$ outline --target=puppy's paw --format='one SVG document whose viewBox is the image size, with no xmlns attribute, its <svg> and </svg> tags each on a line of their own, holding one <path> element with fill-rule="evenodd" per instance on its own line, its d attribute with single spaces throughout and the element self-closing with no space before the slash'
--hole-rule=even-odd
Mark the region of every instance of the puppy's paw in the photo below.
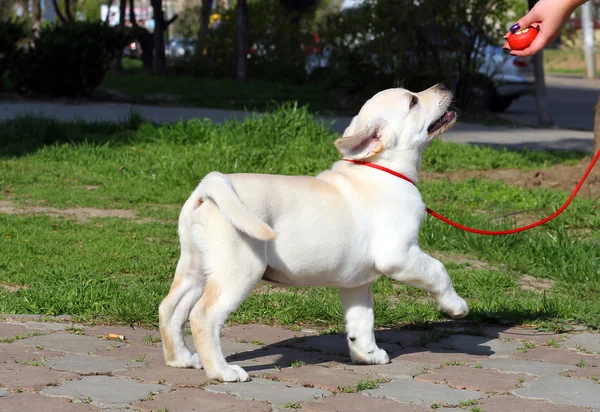
<svg viewBox="0 0 600 412">
<path fill-rule="evenodd" d="M 438 299 L 438 309 L 446 313 L 452 317 L 456 319 L 462 318 L 468 315 L 469 310 L 468 305 L 464 299 L 459 296 L 455 293 L 445 295 Z"/>
<path fill-rule="evenodd" d="M 171 367 L 183 368 L 187 368 L 202 369 L 202 365 L 201 364 L 197 353 L 194 354 L 190 353 L 179 357 L 177 360 L 173 361 L 167 362 L 167 365 Z"/>
<path fill-rule="evenodd" d="M 351 349 L 350 353 L 352 361 L 357 364 L 386 364 L 390 363 L 389 357 L 386 351 L 379 348 L 375 348 L 374 350 L 364 353 L 360 353 L 357 351 Z"/>
<path fill-rule="evenodd" d="M 242 382 L 251 381 L 249 376 L 244 369 L 239 366 L 235 365 L 229 365 L 224 368 L 216 371 L 212 371 L 211 373 L 207 373 L 208 378 L 218 380 L 224 382 Z"/>
</svg>

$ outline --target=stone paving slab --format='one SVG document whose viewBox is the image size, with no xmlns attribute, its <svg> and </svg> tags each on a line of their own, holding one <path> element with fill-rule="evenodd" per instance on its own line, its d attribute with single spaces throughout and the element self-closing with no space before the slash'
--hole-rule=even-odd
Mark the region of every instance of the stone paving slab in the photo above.
<svg viewBox="0 0 600 412">
<path fill-rule="evenodd" d="M 190 412 L 194 411 L 209 412 L 220 412 L 224 411 L 237 412 L 269 412 L 273 409 L 265 402 L 238 399 L 232 396 L 219 394 L 197 389 L 189 388 L 182 388 L 167 394 L 159 394 L 153 400 L 137 403 L 132 406 L 133 409 L 145 412 L 168 409 L 169 412 Z"/>
<path fill-rule="evenodd" d="M 462 363 L 475 363 L 489 358 L 484 355 L 467 354 L 459 351 L 439 350 L 417 349 L 409 349 L 397 354 L 396 358 L 390 357 L 394 360 L 398 359 L 398 360 L 430 365 L 441 365 L 445 363 L 459 362 Z"/>
<path fill-rule="evenodd" d="M 549 376 L 533 381 L 524 383 L 523 388 L 514 390 L 513 393 L 518 396 L 540 399 L 544 399 L 556 404 L 578 406 L 590 408 L 600 409 L 600 385 L 590 380 L 584 379 L 575 379 L 567 377 L 557 376 Z"/>
<path fill-rule="evenodd" d="M 82 375 L 93 374 L 106 374 L 135 367 L 141 367 L 140 363 L 134 362 L 129 362 L 93 356 L 77 355 L 68 355 L 63 357 L 47 360 L 45 365 L 55 370 L 66 371 L 72 371 Z"/>
<path fill-rule="evenodd" d="M 345 362 L 350 360 L 346 358 L 340 358 L 333 355 L 329 355 L 316 351 L 306 351 L 293 348 L 272 346 L 261 350 L 239 353 L 234 356 L 229 356 L 228 360 L 233 362 L 245 368 L 247 372 L 251 374 L 272 373 L 277 371 L 277 369 L 289 367 L 293 364 L 303 364 L 310 365 L 325 364 L 332 361 Z"/>
<path fill-rule="evenodd" d="M 581 353 L 563 349 L 548 347 L 537 347 L 523 352 L 518 352 L 513 354 L 512 357 L 516 359 L 531 360 L 542 361 L 557 364 L 569 365 L 574 366 L 583 362 L 587 365 L 596 365 L 600 366 L 600 356 Z"/>
<path fill-rule="evenodd" d="M 279 345 L 287 345 L 289 341 L 294 342 L 302 339 L 306 337 L 316 335 L 312 332 L 300 331 L 293 331 L 286 329 L 279 328 L 267 325 L 256 325 L 236 325 L 223 328 L 222 333 L 222 337 L 232 340 L 250 342 L 259 341 L 263 344 L 270 345 L 274 344 Z"/>
<path fill-rule="evenodd" d="M 567 372 L 562 375 L 564 376 L 584 378 L 589 378 L 596 381 L 600 381 L 600 365 L 595 367 L 583 368 L 571 369 Z"/>
<path fill-rule="evenodd" d="M 9 344 L 0 343 L 0 363 L 4 362 L 21 363 L 31 361 L 40 361 L 44 359 L 64 356 L 64 353 L 50 350 L 47 350 L 40 346 L 37 347 L 33 346 L 24 346 L 17 343 Z"/>
<path fill-rule="evenodd" d="M 167 366 L 163 364 L 150 367 L 140 368 L 134 370 L 124 371 L 118 371 L 113 373 L 114 376 L 133 378 L 141 381 L 145 383 L 157 383 L 166 384 L 175 387 L 201 387 L 208 379 L 204 370 L 175 368 Z"/>
<path fill-rule="evenodd" d="M 583 350 L 592 352 L 596 354 L 600 354 L 600 334 L 598 333 L 593 334 L 589 333 L 583 333 L 570 336 L 567 340 L 560 344 L 560 346 L 571 349 L 576 350 L 582 351 Z"/>
<path fill-rule="evenodd" d="M 429 406 L 434 404 L 449 405 L 449 406 L 458 405 L 460 401 L 465 401 L 484 397 L 485 393 L 478 391 L 470 390 L 454 389 L 442 384 L 434 384 L 421 382 L 411 379 L 397 379 L 383 385 L 378 389 L 363 392 L 372 396 L 381 396 L 393 399 L 399 402 L 419 404 Z"/>
<path fill-rule="evenodd" d="M 18 324 L 6 324 L 0 331 L 0 340 L 8 340 L 16 336 L 21 335 L 25 335 L 31 332 L 31 330 L 22 325 Z"/>
<path fill-rule="evenodd" d="M 486 398 L 479 401 L 477 405 L 478 407 L 486 412 L 502 412 L 513 411 L 517 412 L 521 411 L 532 412 L 585 412 L 590 410 L 582 407 L 557 405 L 541 400 L 527 399 L 511 396 L 500 396 L 496 397 Z"/>
<path fill-rule="evenodd" d="M 66 323 L 43 322 L 41 321 L 28 321 L 24 322 L 14 321 L 9 323 L 19 326 L 21 326 L 28 330 L 27 332 L 32 332 L 32 329 L 36 330 L 51 331 L 61 331 L 66 329 L 73 325 Z"/>
<path fill-rule="evenodd" d="M 90 354 L 102 357 L 117 359 L 129 362 L 135 362 L 155 365 L 164 364 L 163 350 L 155 347 L 147 346 L 134 346 L 127 344 L 125 344 L 115 348 L 105 349 L 101 349 Z"/>
<path fill-rule="evenodd" d="M 167 408 L 170 412 L 191 410 L 239 411 L 248 410 L 280 412 L 301 409 L 305 411 L 368 411 L 376 407 L 386 411 L 426 411 L 434 407 L 443 412 L 458 412 L 477 407 L 485 411 L 543 411 L 558 412 L 600 410 L 596 399 L 600 397 L 600 356 L 593 353 L 597 334 L 579 331 L 560 335 L 523 328 L 498 326 L 473 326 L 466 322 L 446 322 L 429 330 L 385 329 L 375 333 L 379 345 L 390 353 L 392 362 L 386 365 L 353 365 L 347 355 L 346 337 L 342 334 L 318 335 L 316 330 L 295 331 L 263 325 L 236 325 L 224 329 L 222 344 L 228 361 L 244 367 L 253 379 L 249 382 L 221 384 L 208 380 L 204 370 L 170 368 L 165 365 L 158 331 L 119 325 L 88 326 L 75 324 L 67 319 L 54 323 L 38 316 L 12 316 L 0 322 L 0 335 L 42 333 L 44 336 L 26 336 L 0 344 L 0 399 L 11 411 L 32 410 L 18 406 L 29 402 L 41 411 L 124 411 L 130 408 L 147 411 Z M 378 382 L 379 388 L 351 394 L 359 380 Z M 125 340 L 107 340 L 108 333 L 124 334 Z M 185 341 L 192 343 L 191 335 Z"/>
<path fill-rule="evenodd" d="M 282 369 L 280 372 L 268 375 L 269 378 L 280 381 L 290 381 L 304 387 L 316 387 L 334 392 L 343 391 L 343 388 L 356 389 L 356 384 L 361 380 L 376 380 L 380 377 L 367 374 L 361 374 L 323 366 L 309 365 L 300 367 Z"/>
<path fill-rule="evenodd" d="M 421 405 L 415 405 L 399 403 L 390 399 L 384 398 L 372 397 L 361 394 L 353 394 L 342 393 L 333 397 L 323 398 L 313 402 L 307 402 L 302 407 L 302 411 L 307 412 L 361 412 L 370 411 L 393 412 L 426 412 L 432 409 Z"/>
<path fill-rule="evenodd" d="M 255 378 L 249 383 L 231 383 L 211 385 L 206 386 L 205 389 L 212 392 L 227 394 L 232 394 L 241 399 L 258 400 L 268 401 L 272 404 L 277 405 L 281 405 L 301 403 L 313 400 L 319 397 L 330 396 L 331 392 L 324 390 L 313 388 L 302 387 L 291 383 L 278 382 L 266 379 Z"/>
<path fill-rule="evenodd" d="M 233 341 L 234 340 L 221 339 L 221 348 L 223 353 L 225 357 L 229 357 L 240 353 L 254 351 L 258 351 L 259 349 L 263 349 L 263 345 Z M 185 342 L 189 348 L 194 348 L 194 342 L 192 336 L 185 336 Z M 158 344 L 157 346 L 162 348 L 162 344 Z"/>
<path fill-rule="evenodd" d="M 134 328 L 126 326 L 116 325 L 100 325 L 102 326 L 86 327 L 84 329 L 85 334 L 89 336 L 97 337 L 101 336 L 106 337 L 110 334 L 114 334 L 126 337 L 125 338 L 124 342 L 132 344 L 153 346 L 154 343 L 160 342 L 160 333 L 156 330 L 141 328 Z"/>
<path fill-rule="evenodd" d="M 54 396 L 67 397 L 76 402 L 81 400 L 103 407 L 127 407 L 135 402 L 148 397 L 156 393 L 169 391 L 169 387 L 165 385 L 141 383 L 133 380 L 104 376 L 88 376 L 76 381 L 68 381 L 59 386 L 45 388 L 40 392 L 45 395 Z"/>
<path fill-rule="evenodd" d="M 61 398 L 54 398 L 38 394 L 24 393 L 19 393 L 4 398 L 0 398 L 0 412 L 76 412 L 94 412 L 103 410 L 100 407 L 88 404 L 71 402 L 67 399 Z"/>
<path fill-rule="evenodd" d="M 526 341 L 535 342 L 539 344 L 545 344 L 549 341 L 554 341 L 558 342 L 564 339 L 564 334 L 559 334 L 551 332 L 538 331 L 531 329 L 513 327 L 509 328 L 498 326 L 489 326 L 483 328 L 483 333 L 485 336 L 494 337 L 501 339 L 506 339 L 514 341 Z"/>
<path fill-rule="evenodd" d="M 520 342 L 503 341 L 499 339 L 491 339 L 487 337 L 464 335 L 453 335 L 438 342 L 427 344 L 426 347 L 432 349 L 445 349 L 450 348 L 450 350 L 466 354 L 487 356 L 491 358 L 500 357 L 507 357 L 513 353 L 519 348 L 523 346 Z"/>
<path fill-rule="evenodd" d="M 122 345 L 123 343 L 100 339 L 95 337 L 64 333 L 54 333 L 46 335 L 33 337 L 20 340 L 18 344 L 27 345 L 41 346 L 47 349 L 71 353 L 78 353 L 82 354 L 110 349 L 116 346 Z"/>
<path fill-rule="evenodd" d="M 428 331 L 406 330 L 384 329 L 382 330 L 375 331 L 375 337 L 377 342 L 383 342 L 397 345 L 404 349 L 405 348 L 419 347 L 423 341 L 427 339 Z"/>
<path fill-rule="evenodd" d="M 416 376 L 415 380 L 422 382 L 443 383 L 452 388 L 476 390 L 488 393 L 506 393 L 518 386 L 523 382 L 538 379 L 530 375 L 511 373 L 503 373 L 489 369 L 477 368 L 466 366 L 448 366 L 423 374 Z"/>
<path fill-rule="evenodd" d="M 53 371 L 43 367 L 26 365 L 14 363 L 3 363 L 0 368 L 0 385 L 9 389 L 14 390 L 34 391 L 49 385 L 57 385 L 61 382 L 67 379 L 79 379 L 80 376 L 76 373 L 63 371 Z"/>
<path fill-rule="evenodd" d="M 567 365 L 554 364 L 546 362 L 532 361 L 513 359 L 494 359 L 490 360 L 485 360 L 480 363 L 483 368 L 493 369 L 505 372 L 521 373 L 538 376 L 555 375 L 571 370 L 574 367 Z"/>
<path fill-rule="evenodd" d="M 423 373 L 428 370 L 437 366 L 438 365 L 433 365 L 408 362 L 397 359 L 390 363 L 383 365 L 367 365 L 345 364 L 342 365 L 335 363 L 329 366 L 340 369 L 353 371 L 362 374 L 385 377 L 392 378 L 411 378 L 416 375 Z"/>
</svg>

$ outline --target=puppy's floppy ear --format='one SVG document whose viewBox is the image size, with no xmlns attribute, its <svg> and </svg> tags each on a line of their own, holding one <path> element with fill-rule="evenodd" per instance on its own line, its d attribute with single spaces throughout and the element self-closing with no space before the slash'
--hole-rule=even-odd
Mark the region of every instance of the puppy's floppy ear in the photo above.
<svg viewBox="0 0 600 412">
<path fill-rule="evenodd" d="M 343 134 L 343 137 L 349 136 L 354 134 L 355 132 L 356 127 L 357 119 L 358 116 L 354 116 L 350 124 L 345 130 Z"/>
<path fill-rule="evenodd" d="M 356 117 L 345 132 L 343 137 L 334 141 L 338 150 L 345 158 L 358 160 L 367 158 L 375 155 L 379 153 L 383 150 L 384 146 L 381 140 L 383 130 L 387 125 L 385 121 L 381 119 L 376 119 L 368 123 L 363 130 L 356 132 L 355 130 Z"/>
</svg>

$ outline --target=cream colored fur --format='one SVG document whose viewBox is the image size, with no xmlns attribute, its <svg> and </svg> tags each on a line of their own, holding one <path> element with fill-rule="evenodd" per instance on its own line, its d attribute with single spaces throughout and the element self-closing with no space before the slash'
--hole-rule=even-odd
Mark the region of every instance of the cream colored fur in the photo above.
<svg viewBox="0 0 600 412">
<path fill-rule="evenodd" d="M 422 252 L 418 245 L 418 235 L 425 213 L 425 207 L 417 188 L 409 183 L 378 170 L 340 160 L 315 177 L 250 174 L 224 175 L 213 171 L 205 177 L 182 208 L 179 223 L 181 254 L 170 292 L 160 305 L 159 313 L 165 360 L 169 366 L 205 368 L 208 378 L 226 381 L 249 381 L 248 374 L 239 366 L 227 364 L 220 349 L 220 330 L 230 313 L 236 310 L 261 279 L 291 286 L 326 286 L 338 288 L 343 309 L 351 358 L 355 362 L 369 364 L 388 364 L 389 356 L 375 343 L 371 283 L 383 275 L 425 289 L 435 297 L 440 310 L 458 318 L 468 314 L 468 305 L 456 293 L 442 263 Z M 367 101 L 335 145 L 345 158 L 367 160 L 404 174 L 416 182 L 423 151 L 434 137 L 453 126 L 455 117 L 447 111 L 453 95 L 440 85 L 418 93 L 399 88 L 382 91 Z M 189 317 L 197 354 L 190 351 L 183 341 L 183 327 Z M 428 133 L 429 126 L 446 114 L 446 122 L 441 128 Z"/>
</svg>

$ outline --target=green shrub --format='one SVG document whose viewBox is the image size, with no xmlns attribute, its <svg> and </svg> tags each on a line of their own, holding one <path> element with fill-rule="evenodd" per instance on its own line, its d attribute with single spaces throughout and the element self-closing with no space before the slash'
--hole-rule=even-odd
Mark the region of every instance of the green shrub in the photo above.
<svg viewBox="0 0 600 412">
<path fill-rule="evenodd" d="M 89 96 L 102 81 L 115 58 L 131 39 L 130 32 L 109 27 L 106 23 L 77 21 L 64 24 L 54 24 L 41 29 L 39 36 L 35 39 L 32 47 L 17 50 L 14 56 L 10 78 L 14 88 L 21 93 L 30 93 L 57 96 Z"/>
<path fill-rule="evenodd" d="M 299 45 L 307 38 L 308 31 L 290 25 L 287 19 L 283 17 L 280 2 L 276 0 L 259 0 L 248 5 L 248 29 L 249 49 L 248 70 L 250 79 L 264 79 L 294 83 L 303 83 L 306 77 L 304 69 L 304 55 Z M 211 28 L 208 33 L 202 57 L 199 62 L 194 56 L 176 60 L 171 66 L 171 71 L 177 74 L 190 74 L 190 68 L 194 75 L 222 78 L 235 78 L 236 22 L 235 8 L 217 10 L 221 17 L 220 23 Z M 182 23 L 178 29 L 182 34 L 190 35 L 197 26 Z"/>
<path fill-rule="evenodd" d="M 23 20 L 4 19 L 0 21 L 0 85 L 1 87 L 3 76 L 8 70 L 11 64 L 11 60 L 17 48 L 19 42 L 28 36 L 29 32 L 26 22 Z"/>
<path fill-rule="evenodd" d="M 332 51 L 328 67 L 318 73 L 319 80 L 328 87 L 342 90 L 348 93 L 369 96 L 376 91 L 400 84 L 412 90 L 421 90 L 441 81 L 449 86 L 468 85 L 469 82 L 458 82 L 462 78 L 470 78 L 476 74 L 482 62 L 481 48 L 477 42 L 500 38 L 504 31 L 503 19 L 509 6 L 509 0 L 470 0 L 449 2 L 445 0 L 416 1 L 412 0 L 367 0 L 361 7 L 331 15 L 325 22 L 320 32 L 324 42 Z"/>
</svg>

